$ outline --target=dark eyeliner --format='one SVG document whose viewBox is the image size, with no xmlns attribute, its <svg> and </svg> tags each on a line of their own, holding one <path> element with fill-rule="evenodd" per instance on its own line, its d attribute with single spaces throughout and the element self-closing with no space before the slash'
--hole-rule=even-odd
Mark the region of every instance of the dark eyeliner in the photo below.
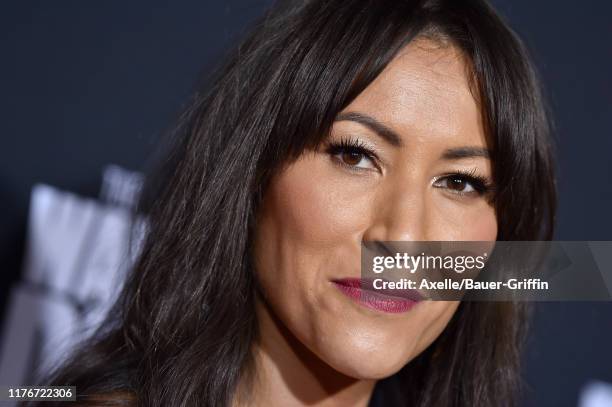
<svg viewBox="0 0 612 407">
<path fill-rule="evenodd" d="M 442 176 L 437 178 L 436 182 L 443 179 L 451 177 L 457 177 L 462 179 L 466 181 L 471 184 L 476 192 L 481 196 L 491 194 L 495 189 L 494 185 L 485 177 L 476 174 L 476 170 L 468 171 L 460 170 Z M 467 194 L 463 192 L 458 191 L 453 193 L 462 194 Z"/>
<path fill-rule="evenodd" d="M 334 156 L 343 153 L 355 153 L 360 154 L 369 159 L 378 167 L 378 156 L 360 140 L 356 138 L 347 138 L 343 137 L 338 141 L 329 141 L 326 151 L 329 155 Z M 342 165 L 356 169 L 345 163 L 341 162 Z"/>
</svg>

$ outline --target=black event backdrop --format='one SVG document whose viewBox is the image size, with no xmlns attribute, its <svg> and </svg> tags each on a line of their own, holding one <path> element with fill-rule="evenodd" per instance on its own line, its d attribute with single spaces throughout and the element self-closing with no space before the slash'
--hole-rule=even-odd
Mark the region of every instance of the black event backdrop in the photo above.
<svg viewBox="0 0 612 407">
<path fill-rule="evenodd" d="M 86 196 L 97 196 L 103 167 L 111 162 L 135 170 L 142 169 L 162 132 L 169 128 L 197 81 L 216 62 L 256 16 L 270 4 L 270 0 L 188 1 L 173 3 L 155 0 L 144 2 L 90 2 L 61 0 L 3 3 L 0 7 L 0 218 L 1 311 L 5 310 L 9 288 L 19 277 L 24 244 L 30 190 L 34 183 L 42 182 Z M 612 36 L 612 3 L 605 1 L 562 1 L 496 0 L 492 2 L 528 44 L 541 73 L 554 114 L 558 147 L 560 202 L 557 238 L 564 240 L 612 240 L 612 165 L 611 84 L 612 58 L 608 41 Z M 612 303 L 538 303 L 533 332 L 529 344 L 524 375 L 529 386 L 523 406 L 577 406 L 579 390 L 588 380 L 598 379 L 612 382 Z"/>
</svg>

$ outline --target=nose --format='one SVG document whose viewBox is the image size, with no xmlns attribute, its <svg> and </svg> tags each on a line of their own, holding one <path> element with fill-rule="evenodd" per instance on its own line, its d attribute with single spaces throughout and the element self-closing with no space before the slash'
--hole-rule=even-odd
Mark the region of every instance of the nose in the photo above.
<svg viewBox="0 0 612 407">
<path fill-rule="evenodd" d="M 362 238 L 366 241 L 372 240 L 387 241 L 425 241 L 429 239 L 426 190 L 417 186 L 410 186 L 405 184 L 400 186 L 393 186 L 389 188 L 380 195 L 372 206 L 372 214 L 371 221 Z"/>
</svg>

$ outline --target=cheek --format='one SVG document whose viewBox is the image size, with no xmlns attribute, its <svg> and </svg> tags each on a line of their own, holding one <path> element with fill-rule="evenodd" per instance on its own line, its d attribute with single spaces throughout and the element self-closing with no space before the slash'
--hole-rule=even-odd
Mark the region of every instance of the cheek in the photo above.
<svg viewBox="0 0 612 407">
<path fill-rule="evenodd" d="M 368 219 L 372 200 L 363 184 L 358 182 L 351 183 L 336 175 L 328 162 L 314 154 L 306 154 L 293 163 L 277 176 L 269 186 L 261 215 L 262 223 L 278 223 L 278 231 L 286 238 L 303 243 L 306 247 L 327 247 L 341 243 L 352 237 L 358 237 Z"/>
<path fill-rule="evenodd" d="M 321 155 L 305 154 L 301 158 L 284 168 L 270 183 L 259 211 L 255 242 L 255 262 L 258 277 L 268 300 L 279 313 L 290 319 L 299 313 L 320 311 L 315 308 L 323 306 L 316 295 L 328 281 L 331 272 L 359 266 L 359 236 L 367 217 L 371 200 L 368 196 L 359 194 L 358 184 L 342 183 L 334 170 Z"/>
<path fill-rule="evenodd" d="M 466 220 L 464 227 L 465 233 L 463 237 L 464 240 L 476 240 L 489 241 L 496 240 L 497 234 L 497 220 L 494 209 L 488 206 L 475 213 L 470 213 Z"/>
<path fill-rule="evenodd" d="M 430 219 L 430 223 L 435 231 L 433 240 L 456 241 L 492 241 L 496 240 L 498 227 L 495 209 L 482 200 L 473 204 L 466 205 L 457 203 L 445 197 L 437 197 L 438 203 L 432 206 L 433 210 L 429 213 Z"/>
</svg>

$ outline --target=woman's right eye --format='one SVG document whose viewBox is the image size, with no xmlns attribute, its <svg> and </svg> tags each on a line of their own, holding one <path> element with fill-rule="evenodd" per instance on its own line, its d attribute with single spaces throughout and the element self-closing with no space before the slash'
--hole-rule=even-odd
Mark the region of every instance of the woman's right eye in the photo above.
<svg viewBox="0 0 612 407">
<path fill-rule="evenodd" d="M 365 153 L 355 149 L 351 150 L 341 151 L 335 154 L 336 158 L 346 165 L 357 168 L 370 169 L 376 169 L 372 159 Z"/>
<path fill-rule="evenodd" d="M 344 140 L 339 143 L 332 143 L 328 148 L 328 152 L 334 159 L 339 164 L 354 170 L 378 170 L 375 154 L 355 141 L 348 141 Z"/>
</svg>

